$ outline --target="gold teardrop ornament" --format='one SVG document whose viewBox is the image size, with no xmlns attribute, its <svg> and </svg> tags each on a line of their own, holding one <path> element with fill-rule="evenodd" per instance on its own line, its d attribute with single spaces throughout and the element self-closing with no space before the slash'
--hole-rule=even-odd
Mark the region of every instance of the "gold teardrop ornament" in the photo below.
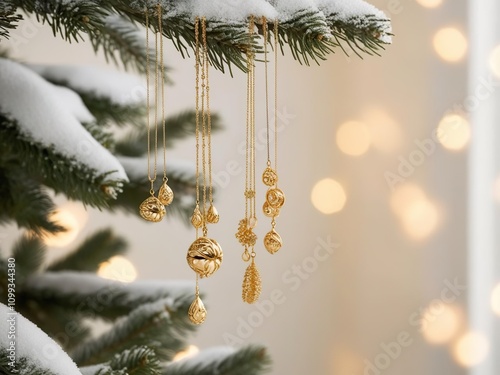
<svg viewBox="0 0 500 375">
<path fill-rule="evenodd" d="M 207 313 L 207 311 L 202 301 L 199 297 L 200 296 L 196 296 L 196 297 L 191 304 L 188 311 L 188 315 L 191 322 L 197 325 L 201 324 L 205 321 Z"/>
<path fill-rule="evenodd" d="M 171 188 L 168 186 L 167 181 L 164 181 L 159 191 L 158 196 L 159 201 L 164 205 L 167 206 L 171 204 L 174 198 L 174 194 Z"/>
<path fill-rule="evenodd" d="M 259 272 L 253 259 L 252 262 L 247 268 L 244 276 L 242 288 L 242 298 L 244 302 L 251 304 L 257 301 L 260 295 L 262 286 L 261 285 L 261 280 Z"/>
<path fill-rule="evenodd" d="M 265 185 L 270 187 L 276 185 L 278 178 L 277 174 L 272 168 L 268 167 L 264 170 L 262 177 L 262 180 Z"/>
<path fill-rule="evenodd" d="M 265 216 L 275 218 L 273 217 L 278 217 L 280 212 L 279 208 L 272 207 L 269 203 L 269 202 L 265 201 L 263 205 L 263 212 Z"/>
<path fill-rule="evenodd" d="M 146 220 L 152 222 L 160 222 L 163 218 L 165 216 L 166 212 L 164 205 L 160 201 L 159 199 L 153 196 L 150 196 L 140 204 L 139 211 L 141 217 Z"/>
<path fill-rule="evenodd" d="M 213 204 L 211 204 L 208 210 L 206 219 L 208 223 L 209 223 L 213 224 L 218 223 L 220 218 L 217 210 Z"/>
<path fill-rule="evenodd" d="M 266 200 L 272 208 L 280 208 L 284 205 L 285 201 L 285 196 L 282 190 L 278 188 L 273 188 L 268 190 L 266 196 Z"/>
<path fill-rule="evenodd" d="M 276 253 L 282 246 L 282 240 L 280 235 L 273 229 L 271 231 L 266 234 L 263 241 L 264 241 L 264 245 L 267 251 L 272 254 Z"/>
<path fill-rule="evenodd" d="M 187 257 L 187 261 L 190 267 L 202 278 L 211 276 L 214 273 L 219 269 L 223 259 L 223 253 L 221 247 L 215 240 L 203 236 L 198 238 L 193 242 L 188 250 Z"/>
<path fill-rule="evenodd" d="M 197 205 L 194 210 L 191 219 L 191 224 L 196 228 L 201 228 L 203 225 L 203 216 L 200 210 L 198 205 Z"/>
</svg>

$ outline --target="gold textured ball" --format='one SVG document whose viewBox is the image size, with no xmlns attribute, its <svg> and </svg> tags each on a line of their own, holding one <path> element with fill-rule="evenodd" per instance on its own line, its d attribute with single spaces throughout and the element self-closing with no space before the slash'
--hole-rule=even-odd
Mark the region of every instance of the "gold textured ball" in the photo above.
<svg viewBox="0 0 500 375">
<path fill-rule="evenodd" d="M 275 185 L 277 183 L 278 179 L 277 173 L 272 169 L 273 168 L 268 167 L 264 170 L 262 177 L 262 180 L 265 185 L 270 187 Z"/>
<path fill-rule="evenodd" d="M 223 259 L 223 253 L 219 244 L 214 240 L 204 236 L 196 239 L 191 245 L 188 250 L 187 257 L 187 261 L 189 265 L 201 278 L 208 277 L 215 273 L 219 269 Z"/>
<path fill-rule="evenodd" d="M 273 229 L 265 235 L 263 242 L 266 249 L 269 253 L 273 254 L 277 252 L 282 246 L 282 240 L 280 235 Z"/>
<path fill-rule="evenodd" d="M 269 202 L 266 201 L 263 205 L 263 212 L 265 216 L 270 217 L 278 217 L 280 212 L 279 208 L 272 207 L 269 203 Z"/>
<path fill-rule="evenodd" d="M 266 196 L 266 200 L 269 204 L 271 206 L 275 208 L 280 208 L 284 205 L 285 201 L 285 196 L 282 190 L 278 188 L 273 188 L 268 190 Z"/>
<path fill-rule="evenodd" d="M 150 196 L 140 204 L 139 211 L 141 217 L 146 220 L 152 222 L 158 222 L 162 220 L 166 213 L 165 207 L 160 201 L 159 199 L 153 196 Z"/>
<path fill-rule="evenodd" d="M 174 194 L 172 190 L 168 185 L 166 181 L 165 180 L 160 188 L 158 195 L 158 198 L 163 205 L 167 206 L 171 204 L 174 198 Z"/>
</svg>

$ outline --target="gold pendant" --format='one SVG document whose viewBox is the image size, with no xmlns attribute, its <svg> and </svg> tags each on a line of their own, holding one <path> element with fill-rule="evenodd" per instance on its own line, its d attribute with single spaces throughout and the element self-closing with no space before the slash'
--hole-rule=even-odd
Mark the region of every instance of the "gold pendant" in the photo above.
<svg viewBox="0 0 500 375">
<path fill-rule="evenodd" d="M 214 240 L 207 237 L 198 237 L 191 245 L 188 250 L 187 257 L 187 261 L 190 267 L 202 278 L 211 276 L 214 273 L 219 269 L 223 259 L 223 253 L 219 244 Z"/>
<path fill-rule="evenodd" d="M 282 246 L 282 240 L 279 234 L 273 229 L 271 231 L 266 234 L 263 241 L 264 241 L 264 245 L 266 249 L 269 253 L 273 254 L 279 250 Z"/>
<path fill-rule="evenodd" d="M 167 206 L 171 204 L 174 198 L 174 194 L 171 188 L 168 186 L 167 181 L 164 181 L 159 191 L 158 196 L 159 201 L 164 205 Z"/>
<path fill-rule="evenodd" d="M 244 302 L 251 304 L 257 301 L 260 295 L 261 291 L 261 280 L 259 272 L 253 259 L 252 262 L 247 268 L 244 276 L 242 294 L 242 298 Z"/>
<path fill-rule="evenodd" d="M 220 218 L 217 210 L 213 204 L 211 204 L 208 210 L 206 218 L 207 222 L 213 224 L 218 223 Z"/>
<path fill-rule="evenodd" d="M 285 201 L 285 196 L 282 190 L 278 188 L 273 188 L 268 190 L 266 196 L 266 200 L 272 208 L 280 208 L 284 205 Z"/>
<path fill-rule="evenodd" d="M 279 208 L 272 207 L 269 203 L 269 202 L 266 201 L 263 205 L 263 212 L 265 216 L 273 218 L 279 216 L 280 212 Z"/>
<path fill-rule="evenodd" d="M 265 185 L 269 187 L 276 185 L 278 178 L 277 174 L 272 168 L 268 167 L 264 170 L 262 177 L 262 180 Z"/>
<path fill-rule="evenodd" d="M 252 247 L 256 244 L 257 237 L 253 230 L 252 224 L 256 224 L 257 223 L 251 220 L 245 219 L 240 220 L 238 230 L 235 236 L 243 246 Z"/>
<path fill-rule="evenodd" d="M 160 222 L 163 218 L 165 216 L 166 212 L 164 205 L 160 201 L 159 199 L 153 196 L 151 196 L 144 200 L 141 204 L 139 208 L 140 216 L 144 219 L 151 222 Z"/>
<path fill-rule="evenodd" d="M 191 322 L 197 325 L 201 324 L 205 321 L 207 313 L 207 311 L 202 301 L 199 296 L 196 296 L 192 303 L 191 304 L 188 311 L 188 315 Z"/>
<path fill-rule="evenodd" d="M 203 216 L 200 210 L 198 205 L 196 205 L 193 214 L 191 218 L 191 224 L 196 228 L 201 228 L 203 225 L 204 221 Z"/>
</svg>

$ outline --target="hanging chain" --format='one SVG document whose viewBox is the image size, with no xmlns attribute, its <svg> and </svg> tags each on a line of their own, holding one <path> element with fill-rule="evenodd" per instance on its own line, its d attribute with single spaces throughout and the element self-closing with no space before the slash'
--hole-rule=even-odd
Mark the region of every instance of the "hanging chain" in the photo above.
<svg viewBox="0 0 500 375">
<path fill-rule="evenodd" d="M 265 79 L 265 91 L 266 113 L 266 119 L 267 141 L 267 166 L 269 167 L 271 166 L 270 153 L 270 135 L 269 114 L 269 110 L 268 75 L 268 30 L 267 19 L 263 15 L 262 20 L 263 33 L 264 43 L 264 57 Z"/>
<path fill-rule="evenodd" d="M 157 156 L 156 149 L 157 145 L 155 141 L 154 167 L 153 172 L 153 178 L 151 175 L 151 133 L 151 124 L 150 115 L 151 111 L 150 104 L 150 66 L 149 43 L 149 12 L 147 6 L 145 9 L 146 39 L 146 52 L 147 50 L 146 59 L 146 104 L 147 140 L 147 157 L 148 179 L 151 183 L 150 194 L 154 196 L 154 182 L 156 179 L 156 172 Z"/>
<path fill-rule="evenodd" d="M 199 19 L 200 18 L 196 17 L 195 24 L 195 74 L 196 78 L 195 89 L 195 119 L 196 155 L 196 204 L 199 205 L 200 201 L 200 193 L 199 178 L 200 174 L 199 167 L 199 143 L 200 121 L 199 98 L 199 68 L 200 70 L 199 63 L 200 59 L 199 52 Z"/>
<path fill-rule="evenodd" d="M 277 163 L 278 157 L 278 39 L 279 41 L 278 19 L 275 19 L 274 26 L 274 88 L 275 93 L 274 98 L 274 159 L 274 169 L 277 174 L 278 172 L 278 167 Z M 278 182 L 277 180 L 276 185 L 277 187 Z"/>
<path fill-rule="evenodd" d="M 166 131 L 165 108 L 165 100 L 164 89 L 165 83 L 164 60 L 163 38 L 162 15 L 162 8 L 160 4 L 157 5 L 158 15 L 159 34 L 160 42 L 160 74 L 161 84 L 161 116 L 162 128 L 162 132 L 163 160 L 163 180 L 166 181 L 167 179 L 166 153 Z"/>
</svg>

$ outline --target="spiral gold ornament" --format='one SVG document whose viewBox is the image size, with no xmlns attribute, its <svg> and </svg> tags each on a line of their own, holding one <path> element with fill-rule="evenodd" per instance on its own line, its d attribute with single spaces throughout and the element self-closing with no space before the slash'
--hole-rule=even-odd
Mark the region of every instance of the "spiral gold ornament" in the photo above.
<svg viewBox="0 0 500 375">
<path fill-rule="evenodd" d="M 266 249 L 269 253 L 273 254 L 277 252 L 282 246 L 282 240 L 280 235 L 273 229 L 265 235 L 263 242 Z"/>
<path fill-rule="evenodd" d="M 150 196 L 140 204 L 139 211 L 141 217 L 146 220 L 152 222 L 158 222 L 162 220 L 166 213 L 165 207 L 160 201 L 159 199 L 153 196 Z"/>
<path fill-rule="evenodd" d="M 265 216 L 273 218 L 279 216 L 280 212 L 279 208 L 272 207 L 269 203 L 270 202 L 265 201 L 263 205 L 263 212 Z"/>
<path fill-rule="evenodd" d="M 174 194 L 172 190 L 168 185 L 166 180 L 165 180 L 160 188 L 158 195 L 159 200 L 163 205 L 167 206 L 171 204 L 174 198 Z"/>
<path fill-rule="evenodd" d="M 197 325 L 201 324 L 205 321 L 207 313 L 207 311 L 202 301 L 199 296 L 196 296 L 192 303 L 191 304 L 188 311 L 188 316 L 191 322 Z"/>
<path fill-rule="evenodd" d="M 269 167 L 267 167 L 264 171 L 262 176 L 262 180 L 265 185 L 269 187 L 274 186 L 278 182 L 278 178 L 277 174 L 275 170 Z"/>
<path fill-rule="evenodd" d="M 204 222 L 203 216 L 200 210 L 198 205 L 197 205 L 194 210 L 193 214 L 191 218 L 191 224 L 197 229 L 202 227 Z"/>
<path fill-rule="evenodd" d="M 242 298 L 244 302 L 251 304 L 257 301 L 260 295 L 262 287 L 260 275 L 253 258 L 252 257 L 252 262 L 247 268 L 244 276 L 242 288 Z"/>
<path fill-rule="evenodd" d="M 266 200 L 272 208 L 280 208 L 284 205 L 285 201 L 285 196 L 282 190 L 278 188 L 273 188 L 268 190 L 266 196 Z"/>
<path fill-rule="evenodd" d="M 198 238 L 193 242 L 188 250 L 187 257 L 187 261 L 190 267 L 202 278 L 210 276 L 218 270 L 223 260 L 223 253 L 221 247 L 215 240 L 203 236 Z"/>
<path fill-rule="evenodd" d="M 220 218 L 217 210 L 213 204 L 211 204 L 207 212 L 206 219 L 208 223 L 213 224 L 218 223 Z"/>
</svg>

